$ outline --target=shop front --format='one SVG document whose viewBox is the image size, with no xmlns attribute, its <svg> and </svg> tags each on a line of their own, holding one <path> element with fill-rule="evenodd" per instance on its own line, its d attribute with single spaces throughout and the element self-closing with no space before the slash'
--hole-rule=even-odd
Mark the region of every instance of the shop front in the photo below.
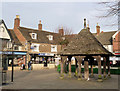
<svg viewBox="0 0 120 91">
<path fill-rule="evenodd" d="M 54 54 L 52 53 L 40 53 L 36 54 L 31 54 L 31 60 L 33 64 L 32 63 L 33 71 L 35 69 L 48 68 L 55 68 L 55 63 Z"/>
</svg>

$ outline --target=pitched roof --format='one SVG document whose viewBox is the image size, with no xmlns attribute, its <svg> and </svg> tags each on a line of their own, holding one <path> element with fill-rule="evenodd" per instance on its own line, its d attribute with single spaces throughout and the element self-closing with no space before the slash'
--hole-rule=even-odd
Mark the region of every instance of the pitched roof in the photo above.
<svg viewBox="0 0 120 91">
<path fill-rule="evenodd" d="M 64 56 L 67 55 L 112 55 L 112 53 L 111 53 L 105 49 L 102 45 L 95 37 L 90 31 L 86 29 L 82 29 L 79 34 L 75 36 L 73 40 L 67 45 L 69 46 L 67 46 L 59 53 L 57 53 Z"/>
<path fill-rule="evenodd" d="M 13 41 L 14 39 L 14 43 L 17 45 L 22 45 L 18 38 L 17 37 L 12 29 L 8 29 L 11 35 L 12 39 Z"/>
<path fill-rule="evenodd" d="M 0 22 L 1 25 L 3 23 L 11 39 L 12 41 L 12 36 L 5 23 L 4 20 L 1 19 Z"/>
<path fill-rule="evenodd" d="M 22 27 L 20 27 L 18 28 L 23 35 L 27 41 L 31 41 L 33 43 L 45 43 L 54 44 L 58 44 L 59 42 L 60 37 L 61 38 L 60 34 L 51 32 L 43 31 L 42 29 L 42 31 L 35 29 L 28 28 Z M 37 35 L 37 39 L 32 39 L 30 33 L 36 33 Z M 47 36 L 49 35 L 53 35 L 53 40 L 49 40 Z"/>
<path fill-rule="evenodd" d="M 96 34 L 94 34 L 97 39 L 99 40 L 101 44 L 106 45 L 112 45 L 112 36 L 118 31 L 112 31 L 108 32 L 103 32 L 98 35 Z"/>
</svg>

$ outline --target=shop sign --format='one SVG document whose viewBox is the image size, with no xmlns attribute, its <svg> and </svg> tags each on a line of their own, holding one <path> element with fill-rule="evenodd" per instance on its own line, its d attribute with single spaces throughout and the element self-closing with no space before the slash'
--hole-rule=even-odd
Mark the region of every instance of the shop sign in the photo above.
<svg viewBox="0 0 120 91">
<path fill-rule="evenodd" d="M 54 56 L 54 54 L 50 53 L 40 53 L 37 55 L 42 56 Z"/>
</svg>

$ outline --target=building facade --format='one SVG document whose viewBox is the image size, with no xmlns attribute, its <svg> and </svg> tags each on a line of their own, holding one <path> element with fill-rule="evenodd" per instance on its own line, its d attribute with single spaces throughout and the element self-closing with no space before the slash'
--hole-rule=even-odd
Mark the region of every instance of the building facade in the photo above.
<svg viewBox="0 0 120 91">
<path fill-rule="evenodd" d="M 55 62 L 55 58 L 54 60 L 55 54 L 61 50 L 61 47 L 60 42 L 62 39 L 63 33 L 63 29 L 59 30 L 59 33 L 49 32 L 42 29 L 42 27 L 41 20 L 38 25 L 38 29 L 34 29 L 23 27 L 20 26 L 20 19 L 18 15 L 17 15 L 14 21 L 14 27 L 13 29 L 9 29 L 10 32 L 14 38 L 15 39 L 17 39 L 19 43 L 15 45 L 15 50 L 18 51 L 26 51 L 25 60 L 26 58 L 25 64 L 26 64 L 30 61 L 32 61 L 34 65 L 37 64 L 43 64 L 43 68 L 44 66 L 48 67 L 48 64 L 54 64 Z M 22 45 L 19 45 L 20 44 Z"/>
<path fill-rule="evenodd" d="M 113 61 L 113 64 L 116 64 L 116 61 L 120 61 L 120 31 L 118 30 L 119 31 L 115 31 L 103 32 L 105 31 L 100 32 L 100 27 L 98 24 L 96 27 L 96 32 L 98 33 L 94 33 L 94 35 L 101 43 L 106 49 L 114 54 L 114 56 L 109 58 L 111 59 L 109 60 Z"/>
</svg>

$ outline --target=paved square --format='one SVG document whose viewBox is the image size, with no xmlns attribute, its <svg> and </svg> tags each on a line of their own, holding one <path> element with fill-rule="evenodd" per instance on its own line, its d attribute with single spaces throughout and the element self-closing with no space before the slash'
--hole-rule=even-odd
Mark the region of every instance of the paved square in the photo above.
<svg viewBox="0 0 120 91">
<path fill-rule="evenodd" d="M 118 75 L 112 75 L 111 78 L 108 79 L 103 81 L 104 82 L 98 82 L 96 81 L 97 77 L 97 75 L 95 75 L 95 78 L 91 78 L 91 80 L 90 81 L 86 81 L 82 80 L 83 81 L 78 81 L 73 75 L 72 78 L 68 78 L 66 74 L 65 77 L 63 80 L 59 79 L 59 73 L 55 70 L 57 69 L 42 69 L 40 70 L 31 70 L 33 71 L 23 70 L 25 71 L 19 70 L 14 72 L 14 83 L 11 83 L 10 80 L 10 74 L 12 73 L 8 72 L 9 77 L 8 81 L 9 80 L 7 85 L 3 85 L 2 88 L 5 89 L 118 89 Z"/>
</svg>

